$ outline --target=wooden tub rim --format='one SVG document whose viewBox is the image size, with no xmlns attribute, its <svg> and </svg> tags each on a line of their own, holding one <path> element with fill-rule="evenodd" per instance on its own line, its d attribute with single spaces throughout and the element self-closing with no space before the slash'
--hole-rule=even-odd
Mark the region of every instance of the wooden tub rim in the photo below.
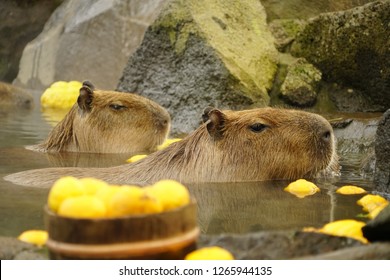
<svg viewBox="0 0 390 280">
<path fill-rule="evenodd" d="M 109 258 L 132 257 L 143 257 L 166 252 L 170 250 L 179 250 L 195 242 L 197 239 L 200 233 L 199 227 L 196 227 L 191 230 L 180 235 L 174 236 L 167 238 L 155 240 L 123 243 L 105 244 L 78 244 L 66 243 L 52 240 L 49 238 L 46 244 L 49 250 L 50 250 L 54 253 L 69 256 L 85 258 Z"/>
</svg>

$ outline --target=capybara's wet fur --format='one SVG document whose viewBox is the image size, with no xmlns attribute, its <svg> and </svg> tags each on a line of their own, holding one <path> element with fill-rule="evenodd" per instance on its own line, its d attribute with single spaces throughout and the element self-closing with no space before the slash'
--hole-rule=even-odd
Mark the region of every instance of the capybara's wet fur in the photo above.
<svg viewBox="0 0 390 280">
<path fill-rule="evenodd" d="M 46 140 L 42 143 L 28 148 L 39 151 L 50 152 L 59 152 L 63 151 L 74 152 L 107 153 L 124 153 L 147 152 L 155 151 L 160 144 L 165 140 L 170 128 L 170 116 L 166 109 L 154 102 L 141 96 L 134 94 L 111 91 L 95 90 L 91 82 L 85 81 L 80 90 L 80 94 L 76 103 L 70 110 L 63 120 L 54 127 Z"/>
<path fill-rule="evenodd" d="M 33 107 L 34 103 L 32 94 L 23 89 L 4 82 L 0 82 L 0 108 L 9 109 L 16 108 L 25 109 L 29 109 Z"/>
<path fill-rule="evenodd" d="M 204 123 L 196 130 L 181 141 L 171 144 L 168 148 L 156 152 L 137 162 L 108 168 L 55 168 L 25 171 L 9 175 L 5 179 L 18 184 L 40 186 L 51 186 L 54 181 L 62 176 L 69 175 L 80 177 L 92 176 L 116 184 L 149 184 L 164 178 L 171 178 L 185 183 L 198 182 L 224 182 L 257 181 L 277 179 L 295 179 L 303 177 L 312 177 L 323 171 L 338 171 L 338 162 L 335 147 L 335 140 L 332 128 L 328 121 L 316 114 L 293 110 L 266 108 L 238 111 L 221 111 L 217 109 L 207 108 L 203 116 Z"/>
</svg>

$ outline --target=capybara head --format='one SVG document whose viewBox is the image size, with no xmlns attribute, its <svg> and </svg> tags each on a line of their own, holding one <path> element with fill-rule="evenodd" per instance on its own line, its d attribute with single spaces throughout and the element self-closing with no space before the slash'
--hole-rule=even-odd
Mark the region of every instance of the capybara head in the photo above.
<svg viewBox="0 0 390 280">
<path fill-rule="evenodd" d="M 23 89 L 4 82 L 0 82 L 0 106 L 5 109 L 10 108 L 30 109 L 34 106 L 33 98 L 32 94 Z"/>
<path fill-rule="evenodd" d="M 323 172 L 329 174 L 339 171 L 338 159 L 335 149 L 335 139 L 332 128 L 328 121 L 319 115 L 302 111 L 270 108 L 263 108 L 240 111 L 223 111 L 213 108 L 207 108 L 203 115 L 203 124 L 186 138 L 150 155 L 145 158 L 134 163 L 108 168 L 57 168 L 27 171 L 10 175 L 5 178 L 19 184 L 50 185 L 61 176 L 70 175 L 77 177 L 96 177 L 111 183 L 124 183 L 149 184 L 165 178 L 177 180 L 184 183 L 258 181 L 281 179 L 293 179 L 313 177 Z"/>
<path fill-rule="evenodd" d="M 61 122 L 52 130 L 47 139 L 43 144 L 38 145 L 38 149 L 46 151 L 63 151 L 82 152 L 105 153 L 121 153 L 150 152 L 155 150 L 165 139 L 169 132 L 170 126 L 170 117 L 168 111 L 151 100 L 135 94 L 112 91 L 96 90 L 90 82 L 86 81 L 81 88 L 77 102 Z"/>
<path fill-rule="evenodd" d="M 223 111 L 213 108 L 207 108 L 203 113 L 204 127 L 204 137 L 206 141 L 211 143 L 209 151 L 213 158 L 217 157 L 221 162 L 217 172 L 221 172 L 233 178 L 240 178 L 244 180 L 255 180 L 259 178 L 274 179 L 295 179 L 301 177 L 311 177 L 328 168 L 334 169 L 338 168 L 333 130 L 329 122 L 319 115 L 302 111 L 270 108 L 265 108 L 240 111 Z"/>
</svg>

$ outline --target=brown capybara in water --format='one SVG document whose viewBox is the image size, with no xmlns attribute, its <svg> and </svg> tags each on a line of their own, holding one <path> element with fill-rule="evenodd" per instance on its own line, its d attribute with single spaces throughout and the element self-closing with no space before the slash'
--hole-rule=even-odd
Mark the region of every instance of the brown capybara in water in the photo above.
<svg viewBox="0 0 390 280">
<path fill-rule="evenodd" d="M 106 153 L 124 153 L 147 152 L 155 151 L 160 144 L 165 140 L 169 132 L 170 126 L 170 116 L 166 109 L 154 102 L 141 96 L 134 94 L 111 91 L 95 90 L 91 82 L 85 81 L 80 90 L 80 94 L 76 103 L 67 114 L 62 121 L 53 128 L 48 137 L 43 143 L 33 146 L 27 147 L 33 150 L 48 152 L 58 152 L 62 151 L 77 152 Z"/>
<path fill-rule="evenodd" d="M 182 140 L 172 144 L 165 149 L 156 152 L 137 162 L 108 168 L 54 168 L 33 170 L 15 173 L 4 178 L 17 184 L 35 186 L 51 186 L 55 180 L 63 176 L 69 175 L 81 178 L 90 176 L 102 179 L 108 182 L 118 184 L 149 184 L 164 178 L 174 179 L 184 183 L 201 182 L 224 182 L 257 181 L 277 179 L 295 179 L 303 177 L 312 177 L 323 171 L 338 171 L 338 161 L 335 149 L 335 140 L 332 128 L 327 120 L 316 114 L 293 110 L 266 108 L 238 111 L 223 111 L 207 108 L 203 116 L 204 123 L 192 133 Z"/>
<path fill-rule="evenodd" d="M 34 106 L 33 98 L 32 94 L 23 89 L 4 82 L 0 82 L 0 108 L 5 109 L 11 109 L 15 108 L 26 109 L 30 109 Z"/>
</svg>

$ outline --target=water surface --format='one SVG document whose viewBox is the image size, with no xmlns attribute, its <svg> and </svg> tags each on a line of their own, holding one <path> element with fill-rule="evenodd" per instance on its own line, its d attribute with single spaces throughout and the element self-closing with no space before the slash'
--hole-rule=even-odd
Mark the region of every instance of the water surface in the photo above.
<svg viewBox="0 0 390 280">
<path fill-rule="evenodd" d="M 315 180 L 321 191 L 313 196 L 300 199 L 282 190 L 290 181 L 275 181 L 236 183 L 196 184 L 188 185 L 190 191 L 198 202 L 198 220 L 203 233 L 217 234 L 226 232 L 235 233 L 245 233 L 263 230 L 296 229 L 309 226 L 319 227 L 330 221 L 348 218 L 355 218 L 363 212 L 356 202 L 362 195 L 344 196 L 335 194 L 335 188 L 347 184 L 353 184 L 363 187 L 370 191 L 372 187 L 371 179 L 361 177 L 358 172 L 361 158 L 357 156 L 352 155 L 342 159 L 343 167 L 341 177 Z M 0 236 L 17 236 L 23 231 L 29 229 L 44 229 L 42 210 L 47 198 L 48 189 L 15 185 L 3 179 L 4 175 L 24 170 L 54 166 L 95 166 L 102 167 L 123 164 L 130 155 L 109 155 L 66 153 L 55 155 L 49 155 L 28 150 L 23 146 L 38 143 L 46 137 L 52 126 L 41 113 L 38 105 L 33 111 L 26 111 L 2 112 L 0 118 Z"/>
</svg>

